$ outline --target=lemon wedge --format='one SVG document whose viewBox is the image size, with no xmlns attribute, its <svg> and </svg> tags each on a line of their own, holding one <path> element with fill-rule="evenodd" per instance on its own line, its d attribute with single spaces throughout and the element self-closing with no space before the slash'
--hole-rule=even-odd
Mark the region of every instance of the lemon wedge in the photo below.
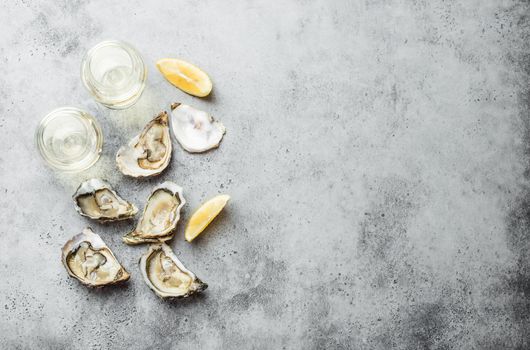
<svg viewBox="0 0 530 350">
<path fill-rule="evenodd" d="M 219 195 L 211 199 L 206 202 L 195 211 L 189 221 L 185 230 L 185 239 L 189 242 L 196 238 L 223 209 L 230 198 L 230 195 Z"/>
<path fill-rule="evenodd" d="M 180 59 L 165 58 L 160 60 L 156 63 L 158 69 L 169 82 L 178 88 L 191 95 L 199 97 L 204 97 L 210 94 L 212 87 L 212 81 L 206 73 L 196 66 Z"/>
</svg>

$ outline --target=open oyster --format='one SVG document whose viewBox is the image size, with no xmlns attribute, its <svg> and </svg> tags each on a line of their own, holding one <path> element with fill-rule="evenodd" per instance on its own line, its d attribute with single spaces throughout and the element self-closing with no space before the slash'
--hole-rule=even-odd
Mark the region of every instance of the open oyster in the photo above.
<svg viewBox="0 0 530 350">
<path fill-rule="evenodd" d="M 117 166 L 122 173 L 126 175 L 138 178 L 151 176 L 160 174 L 168 165 L 171 157 L 172 146 L 169 131 L 169 124 L 167 112 L 162 112 L 147 124 L 141 133 L 133 138 L 128 144 L 120 148 L 116 156 Z"/>
<path fill-rule="evenodd" d="M 165 244 L 150 245 L 148 252 L 141 257 L 139 263 L 141 272 L 147 285 L 161 298 L 183 298 L 202 291 L 207 288 L 207 284 L 203 282 L 192 272 L 187 269 L 179 260 L 173 252 L 170 247 Z"/>
<path fill-rule="evenodd" d="M 90 179 L 81 184 L 73 196 L 76 210 L 82 215 L 101 222 L 105 222 L 128 219 L 133 217 L 139 211 L 134 204 L 128 202 L 123 199 L 111 188 L 110 184 L 103 180 L 97 179 Z"/>
<path fill-rule="evenodd" d="M 148 199 L 141 218 L 133 231 L 123 236 L 123 241 L 128 244 L 133 245 L 145 243 L 152 243 L 163 242 L 172 239 L 174 234 L 174 230 L 180 218 L 180 210 L 186 202 L 183 196 L 181 187 L 171 182 L 164 182 L 153 189 Z"/>
<path fill-rule="evenodd" d="M 200 153 L 218 147 L 226 131 L 222 123 L 215 120 L 207 113 L 194 108 L 188 105 L 177 103 L 171 104 L 171 126 L 174 136 L 185 150 L 191 153 Z"/>
<path fill-rule="evenodd" d="M 123 266 L 119 263 L 111 250 L 103 241 L 100 236 L 96 234 L 89 228 L 85 228 L 81 233 L 75 236 L 65 244 L 62 250 L 62 261 L 69 275 L 77 279 L 82 283 L 91 287 L 100 287 L 128 280 L 130 276 Z"/>
</svg>

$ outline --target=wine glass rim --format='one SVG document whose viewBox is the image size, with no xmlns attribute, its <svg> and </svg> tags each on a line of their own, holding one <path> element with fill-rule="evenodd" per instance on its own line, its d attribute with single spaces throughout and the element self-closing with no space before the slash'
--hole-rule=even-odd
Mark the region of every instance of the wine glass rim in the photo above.
<svg viewBox="0 0 530 350">
<path fill-rule="evenodd" d="M 138 51 L 131 45 L 123 41 L 117 40 L 107 40 L 100 42 L 89 49 L 86 53 L 82 61 L 81 68 L 81 74 L 83 82 L 89 91 L 94 88 L 104 91 L 104 90 L 109 88 L 100 82 L 101 81 L 95 77 L 91 68 L 93 55 L 99 50 L 106 47 L 115 47 L 120 49 L 127 54 L 130 61 L 133 66 L 141 60 Z M 135 76 L 131 75 L 129 77 L 129 82 L 133 80 Z"/>
<path fill-rule="evenodd" d="M 40 121 L 36 129 L 35 136 L 36 145 L 42 158 L 52 167 L 67 172 L 75 172 L 85 170 L 94 164 L 99 158 L 102 150 L 103 140 L 101 127 L 95 118 L 88 112 L 79 108 L 71 106 L 63 106 L 55 109 L 51 111 L 44 117 Z M 46 150 L 47 148 L 44 142 L 44 132 L 48 123 L 54 119 L 66 114 L 64 113 L 68 113 L 75 116 L 91 127 L 96 136 L 95 152 L 91 158 L 86 155 L 77 162 L 66 164 L 48 155 Z"/>
</svg>

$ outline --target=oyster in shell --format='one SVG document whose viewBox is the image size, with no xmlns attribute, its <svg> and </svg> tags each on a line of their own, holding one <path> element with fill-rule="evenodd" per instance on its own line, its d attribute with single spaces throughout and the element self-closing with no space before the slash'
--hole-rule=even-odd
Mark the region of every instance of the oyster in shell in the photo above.
<svg viewBox="0 0 530 350">
<path fill-rule="evenodd" d="M 176 139 L 185 150 L 191 153 L 200 153 L 218 147 L 226 131 L 222 123 L 213 119 L 213 117 L 207 113 L 194 108 L 188 105 L 177 103 L 171 104 L 171 129 Z"/>
<path fill-rule="evenodd" d="M 181 209 L 186 202 L 182 193 L 182 188 L 174 183 L 167 181 L 155 187 L 151 193 L 148 199 L 142 215 L 135 229 L 124 236 L 123 241 L 128 244 L 133 245 L 145 243 L 153 243 L 164 242 L 173 238 L 174 234 L 174 230 L 179 220 Z"/>
<path fill-rule="evenodd" d="M 135 205 L 124 200 L 111 188 L 110 184 L 103 180 L 97 179 L 90 179 L 81 184 L 73 196 L 76 210 L 82 215 L 101 222 L 107 222 L 128 219 L 134 217 L 138 210 Z"/>
<path fill-rule="evenodd" d="M 103 241 L 100 236 L 96 234 L 89 228 L 85 228 L 81 233 L 75 236 L 64 245 L 62 249 L 62 261 L 69 275 L 77 279 L 82 283 L 91 287 L 100 287 L 128 280 L 130 276 L 123 266 L 119 263 L 111 250 Z"/>
<path fill-rule="evenodd" d="M 149 251 L 140 258 L 139 264 L 141 272 L 147 285 L 161 298 L 184 298 L 204 290 L 208 287 L 206 283 L 202 282 L 196 275 L 185 267 L 176 256 L 168 245 L 162 243 L 149 246 Z"/>
<path fill-rule="evenodd" d="M 172 147 L 169 129 L 169 118 L 167 112 L 162 112 L 147 124 L 141 133 L 133 138 L 128 144 L 120 148 L 116 156 L 117 165 L 120 171 L 125 175 L 138 178 L 152 176 L 160 174 L 168 165 L 171 158 Z"/>
</svg>

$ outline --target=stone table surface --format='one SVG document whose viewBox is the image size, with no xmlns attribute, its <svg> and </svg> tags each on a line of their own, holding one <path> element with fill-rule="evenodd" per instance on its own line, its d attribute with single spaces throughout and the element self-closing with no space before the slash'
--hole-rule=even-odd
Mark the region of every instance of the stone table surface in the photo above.
<svg viewBox="0 0 530 350">
<path fill-rule="evenodd" d="M 530 345 L 530 90 L 530 4 L 526 1 L 199 1 L 2 1 L 0 15 L 0 141 L 0 349 L 528 349 Z M 183 238 L 183 222 L 170 245 L 184 263 L 210 285 L 204 295 L 177 302 L 164 302 L 151 292 L 140 277 L 137 260 L 147 247 L 123 245 L 120 237 L 134 226 L 134 221 L 102 226 L 76 214 L 70 197 L 82 179 L 104 177 L 124 196 L 142 208 L 151 187 L 167 179 L 182 185 L 188 202 L 182 215 L 184 224 L 198 204 L 219 193 L 229 193 L 233 200 L 201 238 L 189 245 Z M 227 135 L 218 150 L 190 156 L 176 142 L 170 168 L 158 177 L 143 181 L 124 177 L 115 169 L 114 153 L 151 118 L 177 100 L 210 112 L 227 126 Z M 137 104 L 124 111 L 109 110 L 93 102 L 80 82 L 80 61 L 88 48 L 109 37 L 128 41 L 141 52 L 148 67 L 148 86 Z M 102 125 L 105 141 L 101 160 L 86 172 L 66 175 L 47 168 L 36 151 L 33 133 L 40 119 L 50 110 L 63 105 L 75 105 L 93 113 Z M 101 235 L 132 275 L 129 284 L 98 290 L 88 289 L 68 276 L 60 261 L 60 249 L 65 241 L 88 225 Z M 193 98 L 168 84 L 153 64 L 162 57 L 179 57 L 197 64 L 210 74 L 215 85 L 212 97 L 205 99 Z"/>
</svg>

